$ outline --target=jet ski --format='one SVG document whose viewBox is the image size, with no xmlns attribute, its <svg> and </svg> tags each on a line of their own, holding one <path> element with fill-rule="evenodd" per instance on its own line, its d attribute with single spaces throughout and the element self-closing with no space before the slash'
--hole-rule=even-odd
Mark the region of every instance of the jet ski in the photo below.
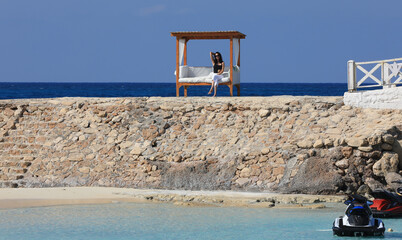
<svg viewBox="0 0 402 240">
<path fill-rule="evenodd" d="M 371 210 L 369 206 L 372 202 L 370 202 L 364 197 L 360 195 L 351 195 L 348 200 L 344 202 L 347 206 L 345 213 L 345 215 L 335 219 L 332 229 L 333 229 L 333 234 L 339 236 L 383 236 L 385 229 L 384 223 L 379 218 L 374 218 Z"/>
<path fill-rule="evenodd" d="M 395 217 L 402 217 L 402 187 L 401 187 L 397 189 L 396 193 L 391 192 L 384 190 L 376 190 L 372 192 L 372 196 L 374 197 L 373 203 L 370 207 L 373 213 L 374 218 L 375 217 L 381 217 L 385 218 L 390 217 L 390 218 Z"/>
</svg>

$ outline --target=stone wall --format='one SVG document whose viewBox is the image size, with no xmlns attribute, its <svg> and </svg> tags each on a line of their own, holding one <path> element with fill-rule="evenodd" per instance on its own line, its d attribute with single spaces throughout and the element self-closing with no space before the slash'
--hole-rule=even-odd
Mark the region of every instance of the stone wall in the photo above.
<svg viewBox="0 0 402 240">
<path fill-rule="evenodd" d="M 0 101 L 0 187 L 98 186 L 170 189 L 267 191 L 322 194 L 357 191 L 364 193 L 379 187 L 394 188 L 402 178 L 402 117 L 401 110 L 382 110 L 354 108 L 343 105 L 342 97 L 298 97 L 282 96 L 258 98 L 172 98 L 80 98 L 5 100 Z"/>
</svg>

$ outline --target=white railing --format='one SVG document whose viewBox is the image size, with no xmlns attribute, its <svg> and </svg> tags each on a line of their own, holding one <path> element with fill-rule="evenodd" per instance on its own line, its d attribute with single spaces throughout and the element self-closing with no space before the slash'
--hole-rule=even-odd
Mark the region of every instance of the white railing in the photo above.
<svg viewBox="0 0 402 240">
<path fill-rule="evenodd" d="M 387 88 L 397 86 L 398 84 L 402 84 L 402 58 L 398 58 L 396 59 L 382 60 L 378 61 L 364 62 L 356 62 L 352 60 L 348 60 L 348 91 L 351 92 L 355 91 L 360 88 L 380 87 Z M 357 71 L 360 75 L 363 74 L 363 77 L 357 81 Z M 363 66 L 367 68 L 371 68 L 370 70 L 366 70 Z M 377 73 L 380 68 L 381 72 Z"/>
</svg>

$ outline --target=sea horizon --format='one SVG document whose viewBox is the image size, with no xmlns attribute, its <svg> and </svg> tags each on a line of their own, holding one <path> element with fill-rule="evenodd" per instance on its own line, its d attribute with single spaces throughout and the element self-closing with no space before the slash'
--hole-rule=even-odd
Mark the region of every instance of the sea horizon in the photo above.
<svg viewBox="0 0 402 240">
<path fill-rule="evenodd" d="M 116 82 L 100 81 L 98 82 L 86 81 L 77 82 L 71 81 L 25 81 L 0 81 L 0 84 L 5 83 L 132 83 L 137 84 L 135 83 L 145 84 L 143 83 L 152 84 L 159 84 L 163 83 L 172 84 L 177 84 L 174 82 L 135 82 L 115 81 Z M 257 84 L 274 84 L 278 83 L 285 84 L 297 83 L 304 84 L 348 84 L 345 82 L 346 83 L 336 82 L 328 82 L 324 83 L 320 82 L 321 83 L 313 82 L 245 82 L 240 84 L 250 84 L 248 83 Z"/>
<path fill-rule="evenodd" d="M 38 98 L 78 97 L 176 97 L 176 83 L 171 83 L 159 82 L 161 83 L 133 82 L 0 82 L 0 99 L 15 99 Z M 245 97 L 250 96 L 274 96 L 281 95 L 304 96 L 342 96 L 347 90 L 347 83 L 292 83 L 278 82 L 276 83 L 241 83 L 240 88 L 241 96 Z M 188 87 L 188 97 L 210 96 L 206 93 L 208 93 L 210 86 L 192 86 Z M 223 97 L 230 96 L 228 87 L 224 86 L 218 86 L 217 97 Z M 184 96 L 183 88 L 180 88 L 180 96 Z M 234 86 L 233 93 L 237 97 L 237 90 Z"/>
</svg>

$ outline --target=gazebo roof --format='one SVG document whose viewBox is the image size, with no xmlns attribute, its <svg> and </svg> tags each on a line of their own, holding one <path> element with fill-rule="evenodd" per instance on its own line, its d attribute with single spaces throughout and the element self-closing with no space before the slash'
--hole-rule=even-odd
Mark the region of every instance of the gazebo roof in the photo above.
<svg viewBox="0 0 402 240">
<path fill-rule="evenodd" d="M 188 40 L 193 39 L 229 39 L 234 38 L 245 39 L 246 35 L 237 31 L 208 31 L 204 32 L 196 31 L 191 31 L 187 32 L 171 32 L 171 36 L 173 36 L 177 38 L 184 38 Z"/>
</svg>

